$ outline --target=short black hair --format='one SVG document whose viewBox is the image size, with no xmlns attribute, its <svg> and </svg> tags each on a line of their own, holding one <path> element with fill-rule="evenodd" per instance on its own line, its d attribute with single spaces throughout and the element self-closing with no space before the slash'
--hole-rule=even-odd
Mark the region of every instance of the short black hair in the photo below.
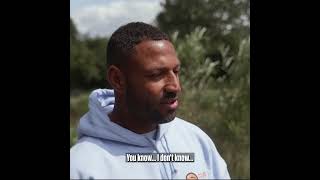
<svg viewBox="0 0 320 180">
<path fill-rule="evenodd" d="M 166 40 L 170 41 L 168 35 L 161 31 L 157 28 L 148 24 L 141 22 L 133 22 L 127 24 L 120 27 L 113 33 L 108 42 L 107 49 L 107 68 L 111 65 L 119 66 L 123 64 L 124 62 L 133 51 L 133 49 L 136 45 L 145 40 Z"/>
</svg>

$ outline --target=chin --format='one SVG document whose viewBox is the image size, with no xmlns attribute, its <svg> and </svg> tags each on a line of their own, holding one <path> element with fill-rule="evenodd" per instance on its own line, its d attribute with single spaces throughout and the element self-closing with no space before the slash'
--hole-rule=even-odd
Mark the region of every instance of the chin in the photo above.
<svg viewBox="0 0 320 180">
<path fill-rule="evenodd" d="M 175 111 L 161 118 L 157 119 L 157 122 L 160 124 L 168 123 L 175 119 L 176 115 L 176 112 Z"/>
</svg>

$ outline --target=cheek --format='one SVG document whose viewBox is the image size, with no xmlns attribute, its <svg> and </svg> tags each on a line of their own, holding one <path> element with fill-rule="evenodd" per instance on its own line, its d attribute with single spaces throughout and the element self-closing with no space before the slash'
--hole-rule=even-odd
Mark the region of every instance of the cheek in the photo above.
<svg viewBox="0 0 320 180">
<path fill-rule="evenodd" d="M 143 102 L 147 103 L 151 105 L 159 102 L 162 97 L 163 93 L 162 88 L 163 90 L 163 83 L 162 81 L 154 82 L 144 78 L 144 77 L 139 76 L 135 75 L 137 76 L 131 76 L 131 79 L 129 76 L 130 82 L 128 82 L 128 90 L 135 94 L 136 98 L 140 98 L 136 100 L 142 102 Z"/>
<path fill-rule="evenodd" d="M 152 102 L 159 103 L 159 102 L 163 95 L 162 86 L 158 84 L 152 83 L 154 84 L 149 84 L 146 86 L 145 87 L 145 92 L 149 97 L 148 99 L 152 100 Z"/>
<path fill-rule="evenodd" d="M 144 84 L 140 82 L 136 82 L 132 81 L 129 84 L 128 82 L 127 90 L 128 94 L 127 94 L 131 100 L 132 101 L 139 104 L 144 105 L 142 104 L 148 105 L 150 105 L 155 102 L 154 97 L 154 93 L 149 87 Z"/>
</svg>

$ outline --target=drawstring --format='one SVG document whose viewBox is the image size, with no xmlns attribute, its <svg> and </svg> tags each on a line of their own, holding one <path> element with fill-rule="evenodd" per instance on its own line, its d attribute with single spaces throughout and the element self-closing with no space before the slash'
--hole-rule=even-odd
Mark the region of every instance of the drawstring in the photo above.
<svg viewBox="0 0 320 180">
<path fill-rule="evenodd" d="M 177 171 L 173 163 L 171 162 L 170 161 L 170 166 L 172 174 L 172 178 L 173 176 L 174 175 L 178 172 Z M 166 146 L 167 148 L 169 153 L 172 152 L 169 148 L 169 146 L 165 135 L 164 134 L 165 143 L 166 141 Z"/>
<path fill-rule="evenodd" d="M 169 147 L 166 136 L 164 134 L 163 137 L 164 135 L 164 140 L 166 145 L 164 145 L 162 141 L 161 142 L 161 138 L 160 140 L 161 144 L 164 149 L 166 153 L 170 153 L 172 151 L 169 148 Z M 173 163 L 171 162 L 169 162 L 169 166 L 171 171 L 171 179 L 173 179 L 173 177 L 177 172 L 177 171 Z M 150 140 L 147 136 L 146 138 L 154 147 L 157 153 L 160 153 L 155 143 L 151 138 Z M 169 179 L 169 176 L 165 168 L 164 168 L 166 174 Z M 165 165 L 163 161 L 162 163 L 164 166 L 165 167 Z"/>
<path fill-rule="evenodd" d="M 157 153 L 159 154 L 160 152 L 156 146 L 155 142 L 147 137 L 145 137 L 154 147 Z M 169 176 L 166 170 L 164 162 L 160 162 L 163 164 L 165 173 L 166 173 L 166 175 L 168 178 L 169 180 Z M 160 139 L 161 145 L 162 143 Z"/>
</svg>

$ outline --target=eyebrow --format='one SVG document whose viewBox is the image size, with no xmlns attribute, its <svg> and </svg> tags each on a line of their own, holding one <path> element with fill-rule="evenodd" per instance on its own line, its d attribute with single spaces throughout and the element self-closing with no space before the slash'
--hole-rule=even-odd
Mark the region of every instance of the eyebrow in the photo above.
<svg viewBox="0 0 320 180">
<path fill-rule="evenodd" d="M 147 70 L 148 72 L 153 71 L 164 71 L 168 69 L 167 67 L 159 67 L 155 68 L 151 68 Z M 180 63 L 176 65 L 173 69 L 178 69 L 176 68 L 180 69 L 181 65 Z"/>
</svg>

